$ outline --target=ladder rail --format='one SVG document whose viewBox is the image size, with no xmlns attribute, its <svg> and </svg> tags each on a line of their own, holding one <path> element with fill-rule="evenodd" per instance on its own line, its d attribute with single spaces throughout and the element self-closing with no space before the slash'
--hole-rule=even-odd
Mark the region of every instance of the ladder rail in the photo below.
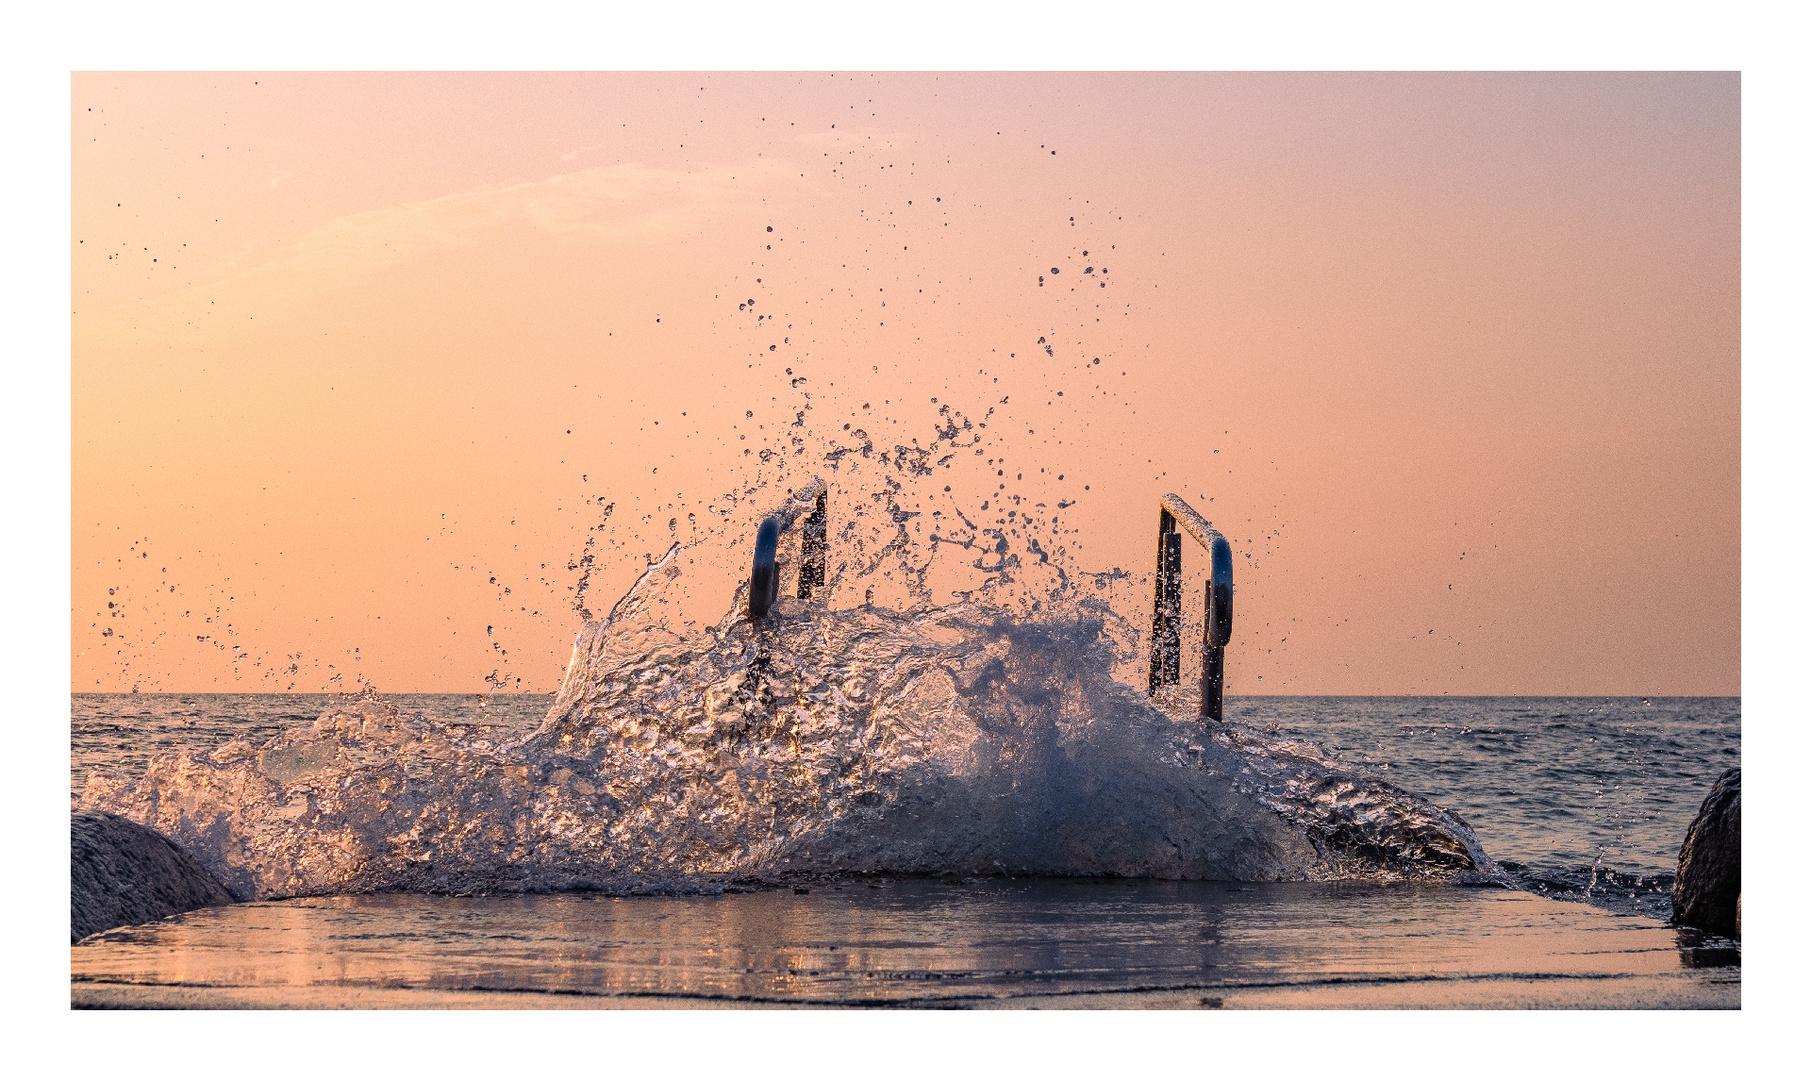
<svg viewBox="0 0 1811 1080">
<path fill-rule="evenodd" d="M 778 543 L 781 535 L 797 526 L 801 536 L 801 554 L 796 594 L 802 600 L 824 593 L 826 585 L 827 535 L 827 486 L 821 478 L 815 477 L 804 488 L 792 493 L 763 519 L 757 530 L 752 569 L 749 581 L 748 614 L 751 619 L 761 619 L 779 599 Z"/>
<path fill-rule="evenodd" d="M 1182 536 L 1185 532 L 1209 552 L 1210 572 L 1205 591 L 1200 716 L 1215 721 L 1222 720 L 1225 648 L 1230 641 L 1232 621 L 1232 552 L 1227 539 L 1177 494 L 1167 493 L 1159 500 L 1159 525 L 1148 690 L 1153 695 L 1163 686 L 1180 682 Z M 758 526 L 749 585 L 747 613 L 751 621 L 763 618 L 778 600 L 780 590 L 778 553 L 780 536 L 796 528 L 800 534 L 800 561 L 795 593 L 800 599 L 822 598 L 827 588 L 827 484 L 815 476 L 804 488 L 790 493 Z"/>
<path fill-rule="evenodd" d="M 1164 685 L 1180 683 L 1181 637 L 1181 536 L 1185 531 L 1208 551 L 1211 571 L 1205 590 L 1203 640 L 1204 659 L 1201 686 L 1200 716 L 1217 722 L 1222 719 L 1224 679 L 1224 650 L 1231 638 L 1232 612 L 1232 553 L 1227 539 L 1177 494 L 1167 493 L 1160 500 L 1158 542 L 1147 693 L 1154 694 Z"/>
</svg>

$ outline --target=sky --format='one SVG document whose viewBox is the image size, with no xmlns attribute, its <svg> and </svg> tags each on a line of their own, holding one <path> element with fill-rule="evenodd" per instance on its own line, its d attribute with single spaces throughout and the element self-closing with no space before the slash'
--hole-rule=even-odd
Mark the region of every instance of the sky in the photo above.
<svg viewBox="0 0 1811 1080">
<path fill-rule="evenodd" d="M 1162 493 L 1181 493 L 1233 541 L 1237 595 L 1228 694 L 1737 694 L 1741 692 L 1741 77 L 1728 74 L 410 74 L 76 73 L 71 80 L 71 690 L 86 691 L 471 691 L 555 689 L 575 633 L 674 541 L 687 544 L 696 622 L 726 611 L 758 513 L 812 474 L 830 481 L 833 548 L 870 554 L 877 511 L 899 510 L 917 552 L 1013 499 L 1016 551 L 1035 537 L 1072 572 L 1123 570 L 1114 598 L 1135 619 Z M 938 600 L 971 582 L 971 551 L 937 554 Z"/>
</svg>

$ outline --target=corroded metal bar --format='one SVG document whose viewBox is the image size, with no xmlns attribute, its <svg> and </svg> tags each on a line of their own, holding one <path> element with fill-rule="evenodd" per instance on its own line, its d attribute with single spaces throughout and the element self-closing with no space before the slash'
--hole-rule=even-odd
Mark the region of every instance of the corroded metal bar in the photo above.
<svg viewBox="0 0 1811 1080">
<path fill-rule="evenodd" d="M 757 534 L 749 586 L 748 613 L 751 619 L 762 618 L 778 599 L 779 589 L 777 557 L 779 537 L 798 523 L 802 523 L 802 553 L 797 596 L 807 599 L 821 590 L 824 583 L 827 529 L 827 486 L 822 478 L 815 478 L 803 488 L 793 493 L 761 521 Z"/>
<path fill-rule="evenodd" d="M 812 513 L 801 524 L 801 563 L 798 577 L 797 596 L 801 599 L 809 599 L 825 585 L 827 561 L 827 492 L 820 490 Z"/>
<path fill-rule="evenodd" d="M 1169 492 L 1160 499 L 1160 509 L 1175 518 L 1170 529 L 1185 531 L 1205 548 L 1211 549 L 1215 538 L 1224 539 L 1218 531 L 1178 495 Z"/>
<path fill-rule="evenodd" d="M 1224 678 L 1224 648 L 1230 640 L 1232 613 L 1232 554 L 1227 540 L 1179 496 L 1171 492 L 1160 499 L 1158 564 L 1155 584 L 1149 680 L 1149 692 L 1180 681 L 1180 590 L 1181 586 L 1180 533 L 1185 531 L 1209 551 L 1210 575 L 1204 600 L 1204 660 L 1201 685 L 1201 716 L 1217 721 L 1221 719 Z"/>
<path fill-rule="evenodd" d="M 1161 511 L 1156 563 L 1151 648 L 1149 663 L 1149 692 L 1154 693 L 1162 686 L 1177 683 L 1180 677 L 1181 639 L 1181 535 L 1175 531 L 1173 518 L 1168 511 Z"/>
</svg>

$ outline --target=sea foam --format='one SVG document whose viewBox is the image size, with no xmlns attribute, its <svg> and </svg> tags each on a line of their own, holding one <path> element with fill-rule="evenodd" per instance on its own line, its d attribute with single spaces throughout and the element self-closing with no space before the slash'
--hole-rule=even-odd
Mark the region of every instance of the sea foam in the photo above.
<svg viewBox="0 0 1811 1080">
<path fill-rule="evenodd" d="M 853 874 L 1063 875 L 1258 881 L 1341 880 L 1507 881 L 1462 820 L 1427 801 L 1348 770 L 1314 749 L 1244 727 L 1173 716 L 1111 676 L 1115 657 L 1105 608 L 1077 599 L 1026 619 L 980 599 L 902 611 L 871 605 L 839 610 L 785 598 L 759 622 L 743 617 L 741 596 L 715 627 L 677 633 L 654 614 L 680 574 L 677 544 L 604 617 L 583 626 L 559 694 L 538 731 L 496 744 L 469 727 L 402 710 L 370 691 L 258 746 L 235 740 L 211 752 L 158 756 L 140 778 L 91 775 L 79 805 L 121 814 L 173 837 L 241 899 L 390 890 L 463 893 L 581 889 L 694 892 Z"/>
</svg>

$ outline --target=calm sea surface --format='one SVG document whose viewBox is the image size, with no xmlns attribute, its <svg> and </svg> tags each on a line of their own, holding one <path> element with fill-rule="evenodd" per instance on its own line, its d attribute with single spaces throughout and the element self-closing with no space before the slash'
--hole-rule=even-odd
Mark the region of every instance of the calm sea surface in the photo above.
<svg viewBox="0 0 1811 1080">
<path fill-rule="evenodd" d="M 1557 898 L 1581 900 L 1624 913 L 1670 918 L 1670 890 L 1679 842 L 1717 774 L 1740 763 L 1740 698 L 1652 698 L 1246 697 L 1227 698 L 1227 719 L 1316 741 L 1350 764 L 1456 811 L 1471 825 L 1490 854 L 1535 890 Z M 287 727 L 311 723 L 334 700 L 330 695 L 72 694 L 71 798 L 93 770 L 138 775 L 153 755 L 208 751 L 238 736 L 258 743 Z M 550 695 L 389 695 L 399 706 L 448 720 L 524 734 L 538 726 L 552 699 Z"/>
</svg>

